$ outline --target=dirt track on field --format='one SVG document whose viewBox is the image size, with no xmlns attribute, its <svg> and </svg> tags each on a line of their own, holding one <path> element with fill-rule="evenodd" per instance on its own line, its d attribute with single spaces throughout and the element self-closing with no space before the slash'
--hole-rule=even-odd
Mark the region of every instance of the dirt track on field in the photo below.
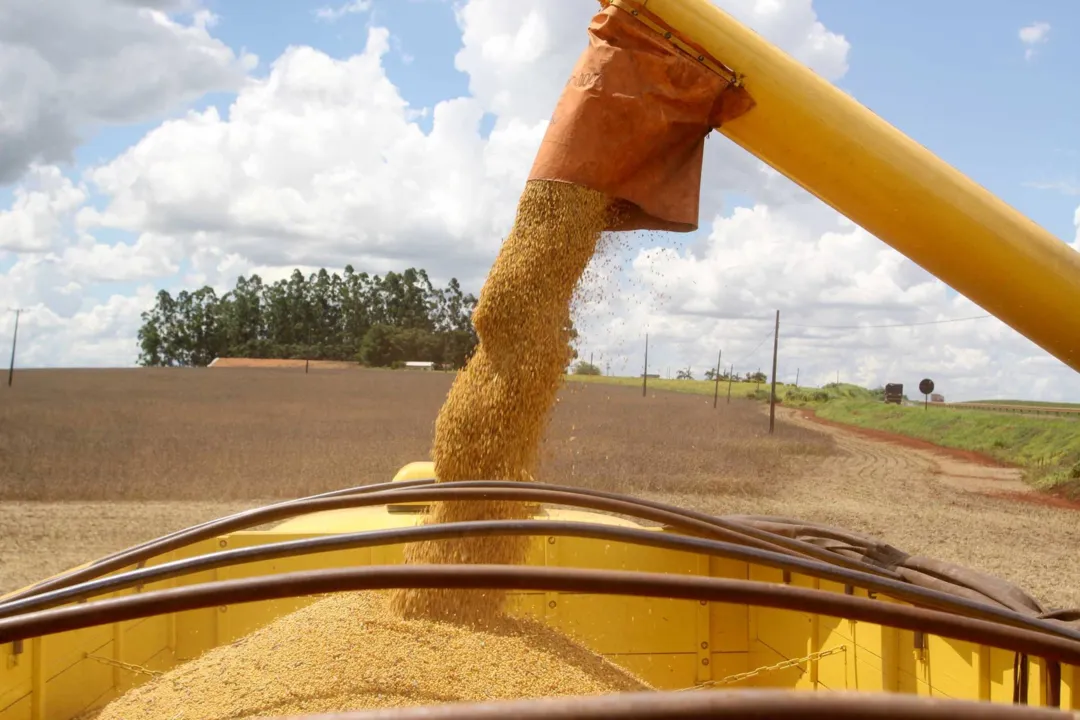
<svg viewBox="0 0 1080 720">
<path fill-rule="evenodd" d="M 1080 514 L 1075 510 L 1024 502 L 1016 497 L 996 497 L 989 493 L 1034 493 L 1021 479 L 1019 470 L 961 459 L 947 451 L 916 448 L 864 436 L 851 430 L 818 423 L 801 411 L 784 408 L 778 414 L 794 425 L 815 429 L 832 437 L 841 452 L 826 458 L 802 477 L 785 483 L 781 494 L 747 501 L 731 497 L 715 500 L 703 509 L 716 514 L 746 513 L 782 515 L 826 523 L 880 538 L 909 553 L 925 555 L 965 565 L 1012 581 L 1052 607 L 1080 607 Z"/>
<path fill-rule="evenodd" d="M 0 502 L 0 594 L 18 589 L 89 561 L 171 532 L 272 501 L 224 502 L 21 502 Z"/>
</svg>

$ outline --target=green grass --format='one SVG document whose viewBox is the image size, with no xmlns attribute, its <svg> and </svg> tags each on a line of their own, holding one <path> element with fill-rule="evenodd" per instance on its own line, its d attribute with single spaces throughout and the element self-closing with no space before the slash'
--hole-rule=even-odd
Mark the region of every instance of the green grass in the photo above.
<svg viewBox="0 0 1080 720">
<path fill-rule="evenodd" d="M 1080 403 L 1056 402 L 1016 400 L 1010 400 L 992 399 L 990 400 L 980 400 L 955 403 L 957 405 L 961 405 L 969 403 L 1022 406 L 1029 407 L 1049 407 L 1072 408 L 1080 408 Z"/>
<path fill-rule="evenodd" d="M 1029 482 L 1041 489 L 1056 489 L 1074 497 L 1080 497 L 1080 422 L 1075 420 L 995 414 L 976 410 L 949 410 L 891 405 L 878 401 L 850 399 L 829 401 L 813 405 L 818 415 L 826 419 L 851 425 L 888 431 L 925 440 L 946 447 L 975 451 L 1024 468 Z"/>
<path fill-rule="evenodd" d="M 665 391 L 713 396 L 715 385 L 713 381 L 699 380 L 676 380 L 649 378 L 647 385 L 649 391 Z M 734 382 L 730 385 L 732 398 L 768 400 L 770 387 L 769 383 L 757 383 Z M 605 376 L 575 375 L 567 375 L 569 381 L 609 385 L 626 386 L 641 388 L 642 378 Z M 777 397 L 783 401 L 790 391 L 795 390 L 794 386 L 777 383 Z M 721 399 L 726 399 L 728 391 L 728 381 L 720 380 L 719 393 Z"/>
</svg>

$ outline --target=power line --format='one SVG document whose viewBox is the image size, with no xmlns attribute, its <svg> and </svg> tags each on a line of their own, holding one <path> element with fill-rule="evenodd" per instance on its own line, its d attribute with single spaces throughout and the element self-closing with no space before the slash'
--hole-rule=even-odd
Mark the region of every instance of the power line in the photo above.
<svg viewBox="0 0 1080 720">
<path fill-rule="evenodd" d="M 752 351 L 741 358 L 739 363 L 733 363 L 736 365 L 741 365 L 743 361 L 751 359 L 767 340 L 773 337 L 774 333 L 775 332 L 771 331 L 765 335 L 756 347 Z"/>
<path fill-rule="evenodd" d="M 986 315 L 909 323 L 897 323 L 866 325 L 813 325 L 785 322 L 785 327 L 796 327 L 806 329 L 866 329 L 910 327 L 943 324 L 985 319 L 994 317 L 988 314 Z M 711 318 L 718 321 L 773 321 L 774 317 L 756 316 L 735 316 L 732 317 Z"/>
<path fill-rule="evenodd" d="M 957 318 L 941 320 L 910 323 L 880 324 L 876 325 L 806 325 L 794 323 L 784 323 L 788 327 L 796 327 L 806 329 L 857 329 L 890 328 L 910 327 L 943 324 L 961 322 L 991 318 L 993 315 L 982 315 L 962 318 Z"/>
</svg>

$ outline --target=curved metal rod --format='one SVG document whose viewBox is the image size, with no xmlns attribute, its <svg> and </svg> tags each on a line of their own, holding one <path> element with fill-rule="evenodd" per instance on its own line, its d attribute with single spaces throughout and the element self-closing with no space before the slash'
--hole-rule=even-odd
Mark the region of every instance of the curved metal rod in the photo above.
<svg viewBox="0 0 1080 720">
<path fill-rule="evenodd" d="M 364 506 L 364 504 L 318 505 L 324 501 L 379 493 L 375 488 L 385 488 L 387 492 L 401 492 L 404 486 L 425 486 L 431 492 L 444 492 L 457 489 L 523 489 L 523 483 L 512 481 L 463 481 L 438 483 L 428 480 L 416 480 L 362 487 L 354 493 L 353 489 L 334 491 L 318 496 L 251 509 L 184 529 L 110 555 L 87 566 L 45 580 L 0 600 L 0 606 L 35 595 L 103 576 L 108 573 L 219 534 L 245 529 L 267 522 L 325 510 Z M 614 493 L 556 485 L 528 483 L 528 488 L 610 500 L 664 512 L 758 540 L 744 544 L 761 547 L 763 542 L 787 553 L 813 557 L 828 563 L 892 578 L 899 578 L 896 573 L 842 556 L 812 544 L 727 521 L 694 511 Z M 579 507 L 593 507 L 564 498 L 557 503 Z M 632 510 L 615 511 L 634 517 L 650 519 Z M 439 500 L 434 497 L 411 498 L 404 501 Z M 675 528 L 679 524 L 668 521 Z"/>
<path fill-rule="evenodd" d="M 869 572 L 883 577 L 900 578 L 897 573 L 874 565 L 854 560 L 808 542 L 763 530 L 728 519 L 693 510 L 614 492 L 560 485 L 549 485 L 543 484 L 544 488 L 587 496 L 629 501 L 644 507 L 678 513 L 682 516 L 728 529 L 783 547 L 797 554 L 813 557 L 828 563 Z M 470 487 L 510 487 L 516 484 L 512 481 L 469 481 Z"/>
<path fill-rule="evenodd" d="M 403 489 L 434 484 L 435 478 L 406 481 L 388 482 L 340 489 L 287 500 L 241 511 L 222 517 L 213 519 L 171 532 L 148 541 L 143 542 L 101 557 L 88 564 L 91 568 L 124 553 L 139 550 L 172 538 L 181 534 L 203 529 L 225 520 L 238 520 L 265 509 L 275 507 L 288 507 L 309 500 L 367 494 L 386 490 Z"/>
<path fill-rule="evenodd" d="M 447 704 L 286 717 L 275 720 L 492 720 L 512 717 L 521 720 L 683 720 L 720 717 L 736 720 L 758 720 L 765 718 L 796 720 L 1062 720 L 1076 717 L 1071 713 L 1055 709 L 990 702 L 923 697 L 898 693 L 779 690 L 755 690 L 716 692 L 632 692 L 604 695 Z"/>
<path fill-rule="evenodd" d="M 1080 630 L 1024 615 L 1015 611 L 895 580 L 837 567 L 811 559 L 804 559 L 715 540 L 668 534 L 650 530 L 577 522 L 526 520 L 522 521 L 472 521 L 340 534 L 273 543 L 211 553 L 135 570 L 38 595 L 0 606 L 0 618 L 46 609 L 142 585 L 244 563 L 327 552 L 414 542 L 478 537 L 539 535 L 593 539 L 702 554 L 752 563 L 878 592 L 923 607 L 933 608 L 1080 641 Z"/>
<path fill-rule="evenodd" d="M 289 507 L 304 501 L 325 498 L 368 494 L 385 490 L 404 489 L 436 483 L 434 478 L 391 482 L 345 488 L 249 509 L 186 527 L 109 554 L 88 563 L 85 567 L 70 570 L 21 589 L 6 596 L 0 596 L 0 606 L 46 591 L 49 584 L 90 568 L 97 568 L 120 556 L 135 555 L 135 564 L 156 554 L 154 548 L 178 536 L 196 533 L 226 521 L 238 521 L 260 511 L 270 508 Z M 94 576 L 97 577 L 112 570 L 107 570 Z M 207 536 L 212 536 L 217 533 L 211 532 Z M 196 542 L 199 538 L 190 542 Z"/>
<path fill-rule="evenodd" d="M 308 500 L 294 505 L 285 504 L 266 507 L 238 519 L 211 522 L 212 526 L 182 532 L 159 543 L 151 549 L 125 551 L 108 560 L 38 584 L 33 593 L 24 592 L 9 596 L 1 606 L 28 596 L 76 584 L 137 563 L 155 555 L 171 551 L 216 534 L 299 515 L 323 511 L 380 505 L 390 502 L 503 500 L 557 504 L 610 512 L 666 524 L 674 528 L 718 539 L 724 539 L 788 554 L 796 552 L 769 542 L 745 536 L 736 530 L 687 517 L 677 510 L 655 509 L 632 501 L 537 488 L 533 483 L 511 483 L 506 487 L 462 487 L 456 483 L 437 483 L 428 487 Z"/>
<path fill-rule="evenodd" d="M 344 488 L 282 501 L 241 511 L 220 518 L 216 518 L 166 534 L 154 539 L 105 556 L 91 563 L 92 566 L 109 559 L 121 553 L 141 548 L 150 544 L 171 538 L 182 533 L 207 527 L 226 519 L 234 520 L 246 517 L 265 508 L 276 507 L 288 507 L 308 500 L 368 494 L 376 492 L 399 489 L 405 489 L 434 484 L 436 480 L 432 478 L 406 481 L 388 482 Z"/>
<path fill-rule="evenodd" d="M 0 643 L 163 614 L 233 604 L 346 591 L 404 588 L 431 589 L 499 589 L 665 598 L 752 605 L 848 619 L 941 636 L 1080 666 L 1080 642 L 1046 634 L 938 611 L 807 588 L 741 580 L 633 572 L 490 565 L 407 565 L 348 568 L 298 572 L 199 584 L 67 606 L 0 620 Z"/>
</svg>

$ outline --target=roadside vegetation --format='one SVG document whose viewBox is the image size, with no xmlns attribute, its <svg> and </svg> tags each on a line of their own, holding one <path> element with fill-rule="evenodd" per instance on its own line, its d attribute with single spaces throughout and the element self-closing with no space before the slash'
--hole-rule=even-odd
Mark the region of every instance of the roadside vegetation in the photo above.
<svg viewBox="0 0 1080 720">
<path fill-rule="evenodd" d="M 1000 399 L 989 399 L 987 400 L 979 400 L 956 403 L 961 405 L 968 404 L 981 404 L 1011 406 L 1029 407 L 1038 408 L 1046 407 L 1059 408 L 1080 408 L 1080 403 L 1055 402 Z"/>
<path fill-rule="evenodd" d="M 718 392 L 720 402 L 725 402 L 728 396 L 729 382 L 726 376 L 722 376 L 718 388 L 714 380 L 648 378 L 647 385 L 648 392 L 659 391 L 713 396 L 714 392 Z M 599 370 L 587 363 L 580 363 L 584 372 L 580 371 L 576 365 L 568 379 L 577 382 L 594 383 L 641 388 L 643 380 L 639 377 L 620 377 L 599 375 Z M 731 398 L 740 400 L 749 399 L 768 401 L 770 386 L 766 381 L 748 381 L 744 376 L 737 379 L 731 378 Z M 794 390 L 794 386 L 777 383 L 777 397 L 782 400 L 786 397 L 789 391 Z"/>
<path fill-rule="evenodd" d="M 891 432 L 927 441 L 945 447 L 974 451 L 1024 469 L 1027 480 L 1036 488 L 1074 499 L 1080 499 L 1080 420 L 1006 414 L 977 410 L 884 404 L 884 389 L 872 390 L 849 384 L 832 383 L 821 388 L 798 388 L 791 385 L 777 384 L 777 399 L 786 406 L 807 408 L 823 419 L 855 426 Z M 715 383 L 698 380 L 650 379 L 649 390 L 693 393 L 712 396 Z M 732 387 L 732 397 L 757 399 L 768 402 L 769 383 L 735 382 Z M 574 381 L 640 386 L 642 379 L 572 375 Z M 725 402 L 728 382 L 720 381 L 720 401 Z"/>
<path fill-rule="evenodd" d="M 941 446 L 974 451 L 1025 469 L 1027 480 L 1037 488 L 1080 499 L 1080 420 L 1004 414 L 974 409 L 970 410 L 917 405 L 905 406 L 883 403 L 883 390 L 874 391 L 852 385 L 840 384 L 812 390 L 800 390 L 789 395 L 784 403 L 808 407 L 824 419 L 856 426 L 888 431 L 928 441 Z"/>
</svg>

